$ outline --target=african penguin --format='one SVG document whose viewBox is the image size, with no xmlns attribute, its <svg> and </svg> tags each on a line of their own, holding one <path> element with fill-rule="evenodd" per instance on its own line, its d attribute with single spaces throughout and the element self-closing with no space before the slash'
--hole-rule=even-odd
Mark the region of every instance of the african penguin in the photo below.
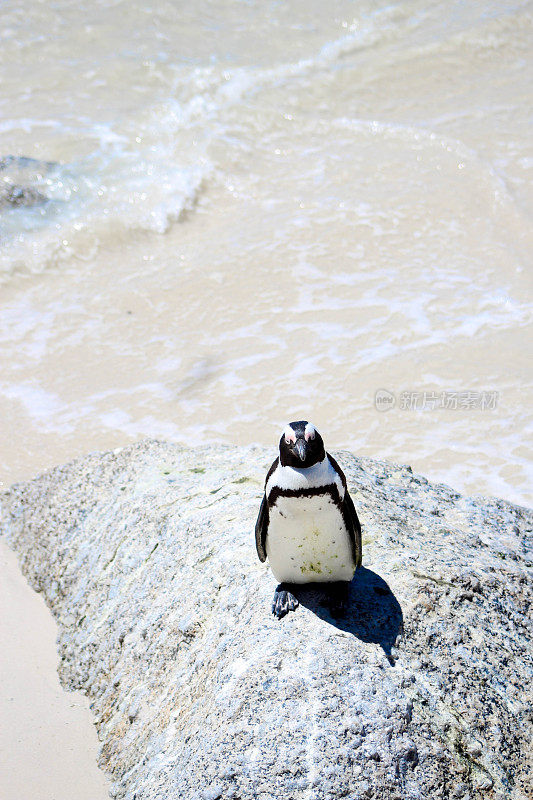
<svg viewBox="0 0 533 800">
<path fill-rule="evenodd" d="M 332 584 L 339 582 L 346 592 L 355 571 L 361 564 L 361 528 L 353 502 L 348 492 L 345 475 L 335 459 L 325 451 L 322 438 L 313 425 L 305 420 L 286 425 L 279 443 L 279 454 L 267 473 L 264 493 L 255 529 L 257 554 L 262 563 L 268 558 L 273 574 L 280 583 L 274 595 L 272 613 L 279 619 L 299 605 L 298 600 L 290 590 L 290 585 L 316 582 Z"/>
</svg>

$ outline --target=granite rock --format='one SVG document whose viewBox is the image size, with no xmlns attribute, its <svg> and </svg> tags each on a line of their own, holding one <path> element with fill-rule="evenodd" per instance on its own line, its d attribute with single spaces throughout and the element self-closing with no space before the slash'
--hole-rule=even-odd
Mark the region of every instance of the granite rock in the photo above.
<svg viewBox="0 0 533 800">
<path fill-rule="evenodd" d="M 43 194 L 35 189 L 29 187 L 12 184 L 4 186 L 0 186 L 0 209 L 3 207 L 17 207 L 21 206 L 28 207 L 42 204 L 48 202 L 48 198 Z"/>
<path fill-rule="evenodd" d="M 265 449 L 215 446 L 189 449 L 149 440 L 111 453 L 93 454 L 9 490 L 1 496 L 1 528 L 35 589 L 43 593 L 59 624 L 60 674 L 65 687 L 83 689 L 90 697 L 101 744 L 100 764 L 113 778 L 113 795 L 130 800 L 252 800 L 294 800 L 455 798 L 525 800 L 531 796 L 533 780 L 532 645 L 532 512 L 498 499 L 464 497 L 443 484 L 432 484 L 406 467 L 336 452 L 345 472 L 363 528 L 363 566 L 352 582 L 349 609 L 335 618 L 318 587 L 300 590 L 301 607 L 279 622 L 269 614 L 275 580 L 255 554 L 253 531 L 265 473 L 275 453 Z"/>
<path fill-rule="evenodd" d="M 0 209 L 5 208 L 30 207 L 43 205 L 51 200 L 44 190 L 48 187 L 47 181 L 56 174 L 59 166 L 56 162 L 44 161 L 22 156 L 5 155 L 0 157 Z"/>
</svg>

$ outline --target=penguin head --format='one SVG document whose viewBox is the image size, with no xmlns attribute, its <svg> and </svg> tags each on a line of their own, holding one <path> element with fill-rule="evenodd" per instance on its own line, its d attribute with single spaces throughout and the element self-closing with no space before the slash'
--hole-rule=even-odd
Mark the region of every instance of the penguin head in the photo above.
<svg viewBox="0 0 533 800">
<path fill-rule="evenodd" d="M 290 423 L 285 427 L 279 443 L 280 459 L 281 465 L 297 468 L 307 468 L 325 459 L 325 451 L 322 437 L 312 424 L 307 421 L 298 421 Z"/>
</svg>

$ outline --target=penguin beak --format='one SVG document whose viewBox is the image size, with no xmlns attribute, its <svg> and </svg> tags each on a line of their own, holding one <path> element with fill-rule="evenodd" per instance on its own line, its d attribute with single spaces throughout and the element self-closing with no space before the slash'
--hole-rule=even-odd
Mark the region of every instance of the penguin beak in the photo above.
<svg viewBox="0 0 533 800">
<path fill-rule="evenodd" d="M 306 460 L 306 442 L 302 439 L 297 439 L 297 440 L 294 446 L 294 450 L 302 462 Z"/>
</svg>

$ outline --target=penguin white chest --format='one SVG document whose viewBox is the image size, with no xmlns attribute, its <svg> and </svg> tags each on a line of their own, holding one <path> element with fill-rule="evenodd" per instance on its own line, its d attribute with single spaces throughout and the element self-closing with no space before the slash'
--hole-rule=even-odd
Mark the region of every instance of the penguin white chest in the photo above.
<svg viewBox="0 0 533 800">
<path fill-rule="evenodd" d="M 340 510 L 329 493 L 297 497 L 278 497 L 275 503 L 269 510 L 269 522 L 266 549 L 268 560 L 273 573 L 278 581 L 294 583 L 348 581 L 352 579 L 355 569 L 350 539 Z"/>
</svg>

